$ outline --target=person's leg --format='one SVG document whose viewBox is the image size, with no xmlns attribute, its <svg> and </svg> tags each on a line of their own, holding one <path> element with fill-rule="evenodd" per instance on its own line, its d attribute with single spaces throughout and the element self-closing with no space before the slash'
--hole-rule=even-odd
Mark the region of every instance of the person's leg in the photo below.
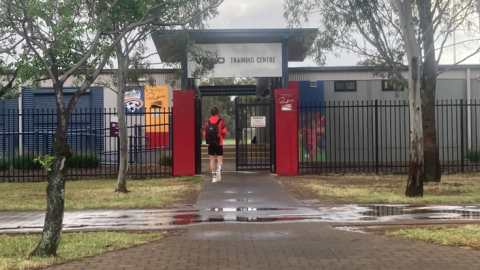
<svg viewBox="0 0 480 270">
<path fill-rule="evenodd" d="M 208 156 L 210 157 L 210 168 L 212 173 L 216 171 L 215 168 L 215 156 L 213 155 Z"/>
<path fill-rule="evenodd" d="M 208 146 L 208 152 L 210 159 L 210 167 L 212 174 L 212 183 L 213 183 L 217 182 L 215 166 L 215 150 L 213 146 Z"/>
<path fill-rule="evenodd" d="M 218 164 L 218 170 L 221 170 L 221 168 L 223 164 L 223 145 L 219 145 L 218 147 L 217 145 L 216 152 Z"/>
<path fill-rule="evenodd" d="M 223 156 L 217 156 L 218 162 L 218 166 L 221 170 L 221 168 L 223 164 Z"/>
<path fill-rule="evenodd" d="M 218 167 L 216 172 L 217 176 L 217 180 L 220 181 L 221 181 L 221 168 L 223 164 L 223 146 L 219 145 L 221 146 L 217 146 L 216 152 L 217 156 Z"/>
</svg>

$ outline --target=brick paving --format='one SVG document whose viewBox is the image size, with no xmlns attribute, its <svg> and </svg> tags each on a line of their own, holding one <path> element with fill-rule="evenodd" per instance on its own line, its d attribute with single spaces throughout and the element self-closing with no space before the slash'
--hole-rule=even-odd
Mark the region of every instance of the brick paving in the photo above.
<svg viewBox="0 0 480 270">
<path fill-rule="evenodd" d="M 55 266 L 48 269 L 271 269 L 432 269 L 480 269 L 480 251 L 441 246 L 433 244 L 415 242 L 407 240 L 335 230 L 327 222 L 295 222 L 240 223 L 236 222 L 206 223 L 188 227 L 184 235 L 172 237 L 138 247 L 112 252 L 89 258 L 84 261 Z M 205 181 L 196 205 L 198 209 L 213 208 L 227 209 L 246 205 L 253 210 L 258 207 L 303 207 L 298 202 L 266 174 L 255 174 L 225 173 L 222 182 L 215 184 Z M 219 211 L 217 215 L 229 215 L 229 211 Z M 210 180 L 208 173 L 205 179 Z"/>
</svg>

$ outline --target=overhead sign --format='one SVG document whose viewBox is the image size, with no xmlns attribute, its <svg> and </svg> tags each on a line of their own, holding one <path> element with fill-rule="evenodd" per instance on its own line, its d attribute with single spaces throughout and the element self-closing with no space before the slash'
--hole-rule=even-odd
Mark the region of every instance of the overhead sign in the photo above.
<svg viewBox="0 0 480 270">
<path fill-rule="evenodd" d="M 214 70 L 204 77 L 264 77 L 282 77 L 282 43 L 241 43 L 239 44 L 198 44 L 205 50 L 218 53 L 219 57 L 219 61 L 215 66 Z M 188 61 L 188 77 L 193 78 L 193 73 L 197 67 L 201 64 L 201 58 L 198 61 Z"/>
<path fill-rule="evenodd" d="M 251 119 L 251 126 L 252 128 L 257 127 L 266 127 L 266 116 L 252 116 Z"/>
</svg>

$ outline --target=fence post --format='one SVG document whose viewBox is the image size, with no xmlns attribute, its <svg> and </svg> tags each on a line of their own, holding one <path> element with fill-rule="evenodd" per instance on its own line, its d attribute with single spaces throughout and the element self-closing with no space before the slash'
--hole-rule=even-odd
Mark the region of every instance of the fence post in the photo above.
<svg viewBox="0 0 480 270">
<path fill-rule="evenodd" d="M 460 133 L 461 141 L 460 139 L 461 145 L 461 172 L 463 173 L 465 172 L 464 168 L 465 166 L 464 147 L 464 125 L 463 121 L 464 121 L 463 103 L 463 99 L 461 100 L 460 101 Z"/>
<path fill-rule="evenodd" d="M 43 143 L 42 151 L 41 155 L 47 155 L 48 153 L 48 134 L 42 134 L 42 145 Z"/>
<path fill-rule="evenodd" d="M 116 152 L 117 150 L 117 175 L 119 171 L 120 161 L 120 137 L 116 137 L 117 143 L 117 147 Z"/>
<path fill-rule="evenodd" d="M 39 134 L 38 130 L 35 130 L 34 133 L 34 147 L 35 151 L 34 149 L 35 154 L 38 154 L 39 150 L 39 137 L 38 139 Z"/>
<path fill-rule="evenodd" d="M 132 165 L 133 163 L 133 158 L 132 143 L 132 137 L 130 134 L 129 139 L 129 164 Z"/>
<path fill-rule="evenodd" d="M 7 134 L 2 134 L 3 138 L 2 143 L 2 151 L 1 153 L 4 158 L 7 158 L 7 152 L 6 148 L 7 150 L 6 144 L 7 138 L 11 137 L 6 135 Z M 15 135 L 11 136 L 14 137 L 14 136 Z M 11 154 L 9 153 L 8 153 L 9 155 Z M 12 148 L 14 149 L 13 146 Z M 15 144 L 14 145 L 15 147 Z"/>
<path fill-rule="evenodd" d="M 375 117 L 375 171 L 377 175 L 379 172 L 379 137 L 378 118 L 378 100 L 375 100 L 375 105 L 374 109 Z"/>
<path fill-rule="evenodd" d="M 91 153 L 93 143 L 92 145 L 92 134 L 91 127 L 89 126 L 87 126 L 86 131 L 87 131 L 86 138 L 86 142 L 88 149 L 90 152 Z"/>
</svg>

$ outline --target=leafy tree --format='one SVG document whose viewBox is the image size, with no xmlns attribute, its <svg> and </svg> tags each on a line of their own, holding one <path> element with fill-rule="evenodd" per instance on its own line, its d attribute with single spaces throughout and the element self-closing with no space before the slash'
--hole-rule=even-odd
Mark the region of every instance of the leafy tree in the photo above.
<svg viewBox="0 0 480 270">
<path fill-rule="evenodd" d="M 117 71 L 114 75 L 114 79 L 117 90 L 117 112 L 119 123 L 120 157 L 119 164 L 119 169 L 115 191 L 124 193 L 128 192 L 127 186 L 128 156 L 128 143 L 125 108 L 124 103 L 126 89 L 127 85 L 139 85 L 139 76 L 145 76 L 145 70 L 149 68 L 148 55 L 145 54 L 147 50 L 145 43 L 150 36 L 156 31 L 167 29 L 171 29 L 178 26 L 192 28 L 205 28 L 205 21 L 216 15 L 216 9 L 221 2 L 217 0 L 203 1 L 205 2 L 195 3 L 199 1 L 185 1 L 184 6 L 174 5 L 166 6 L 162 12 L 169 15 L 156 21 L 138 28 L 124 35 L 116 45 L 115 52 L 117 67 Z M 118 17 L 113 25 L 115 30 L 122 29 L 140 19 L 143 14 L 139 13 L 128 14 L 120 11 L 117 13 Z M 179 44 L 175 44 L 174 49 L 183 48 L 188 51 L 192 51 L 192 46 L 179 46 Z M 119 32 L 112 32 L 111 39 L 115 40 L 119 38 Z M 150 85 L 154 85 L 155 81 L 153 76 L 148 76 Z M 197 8 L 193 8 L 191 4 L 198 4 Z M 173 48 L 162 48 L 165 50 Z M 186 44 L 191 44 L 187 40 Z M 199 49 L 195 51 L 199 54 Z"/>
<path fill-rule="evenodd" d="M 411 158 L 409 179 L 406 194 L 410 196 L 423 196 L 423 179 L 430 181 L 440 181 L 440 167 L 437 146 L 434 105 L 436 77 L 443 71 L 438 71 L 438 64 L 452 32 L 461 27 L 466 35 L 472 37 L 470 43 L 479 43 L 474 31 L 478 30 L 477 24 L 475 0 L 458 1 L 450 0 L 435 0 L 432 5 L 430 0 L 403 1 L 391 0 L 334 0 L 285 0 L 285 16 L 290 26 L 299 26 L 313 14 L 320 14 L 320 26 L 318 35 L 309 53 L 320 64 L 325 64 L 325 52 L 344 50 L 364 56 L 368 59 L 367 63 L 382 69 L 378 74 L 403 83 L 397 84 L 399 89 L 403 85 L 410 90 L 411 132 L 418 136 L 411 136 Z M 418 62 L 418 86 L 412 82 L 412 68 L 416 67 Z M 406 66 L 411 67 L 409 76 L 405 78 L 402 73 Z M 408 32 L 405 32 L 404 20 L 409 21 Z M 475 55 L 480 49 L 479 45 L 470 56 Z M 439 49 L 435 49 L 435 44 L 440 44 Z M 465 61 L 467 57 L 454 64 Z M 428 158 L 424 159 L 423 151 Z M 412 170 L 418 167 L 422 170 Z M 410 181 L 416 178 L 420 181 Z"/>
<path fill-rule="evenodd" d="M 6 22 L 0 20 L 0 98 L 6 99 L 10 99 L 16 96 L 14 85 L 18 70 L 15 67 L 14 62 L 19 60 L 20 54 L 17 53 L 17 51 L 24 40 L 16 34 L 16 32 L 11 29 Z M 0 6 L 0 11 L 2 14 L 6 11 L 4 7 Z"/>
<path fill-rule="evenodd" d="M 84 0 L 47 1 L 43 0 L 0 0 L 0 10 L 4 11 L 0 20 L 0 25 L 5 25 L 23 39 L 22 47 L 29 49 L 15 65 L 18 69 L 16 83 L 23 83 L 30 80 L 48 79 L 52 81 L 56 103 L 57 123 L 52 148 L 53 162 L 47 178 L 47 208 L 42 236 L 38 245 L 30 255 L 35 256 L 54 256 L 61 240 L 65 195 L 66 168 L 65 161 L 74 154 L 67 140 L 67 134 L 70 118 L 80 97 L 96 79 L 116 49 L 118 44 L 125 35 L 140 27 L 155 23 L 161 24 L 165 17 L 171 16 L 171 13 L 164 13 L 165 7 L 176 6 L 179 13 L 189 9 L 195 9 L 200 15 L 204 1 L 196 0 L 170 1 L 158 0 Z M 63 88 L 66 82 L 73 77 L 78 81 L 78 88 L 67 104 L 64 98 Z M 131 16 L 132 20 L 122 25 L 118 24 L 119 14 Z"/>
</svg>

